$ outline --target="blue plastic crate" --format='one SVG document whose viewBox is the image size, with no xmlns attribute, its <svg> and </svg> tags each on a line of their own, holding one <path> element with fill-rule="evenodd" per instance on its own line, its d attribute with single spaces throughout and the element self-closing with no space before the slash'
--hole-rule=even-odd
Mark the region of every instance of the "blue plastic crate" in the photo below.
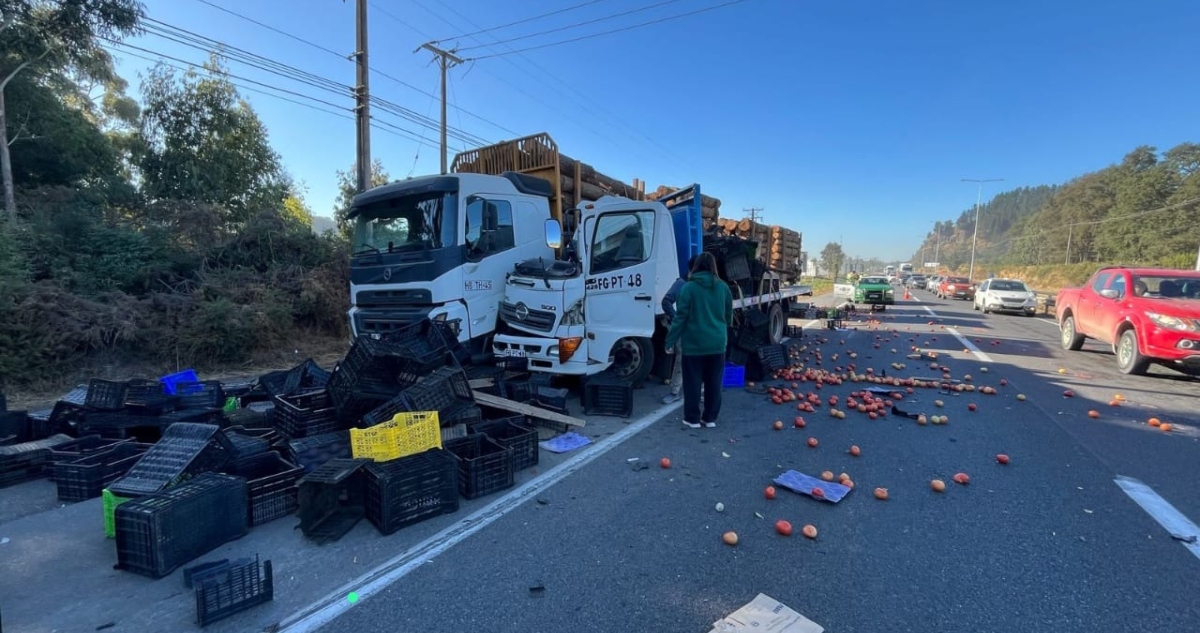
<svg viewBox="0 0 1200 633">
<path fill-rule="evenodd" d="M 723 388 L 743 388 L 745 385 L 745 368 L 736 364 L 727 363 L 724 371 L 723 380 Z"/>
<path fill-rule="evenodd" d="M 169 395 L 176 395 L 176 387 L 178 383 L 189 382 L 194 383 L 200 381 L 194 369 L 189 369 L 162 377 L 158 380 L 163 383 L 165 391 Z"/>
</svg>

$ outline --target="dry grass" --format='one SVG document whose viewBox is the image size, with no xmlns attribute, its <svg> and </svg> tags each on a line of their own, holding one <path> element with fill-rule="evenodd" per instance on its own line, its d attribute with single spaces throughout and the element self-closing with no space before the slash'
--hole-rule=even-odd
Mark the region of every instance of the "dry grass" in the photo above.
<svg viewBox="0 0 1200 633">
<path fill-rule="evenodd" d="M 232 365 L 216 365 L 176 363 L 160 363 L 131 359 L 115 353 L 93 356 L 76 370 L 60 376 L 53 380 L 43 380 L 7 392 L 8 406 L 14 410 L 35 410 L 49 406 L 77 385 L 85 384 L 92 378 L 123 380 L 135 378 L 154 378 L 190 368 L 196 369 L 201 378 L 226 381 L 251 380 L 267 372 L 288 369 L 311 357 L 325 369 L 330 369 L 345 356 L 349 344 L 347 339 L 316 334 L 304 334 L 286 347 L 264 352 L 256 352 L 249 361 Z"/>
</svg>

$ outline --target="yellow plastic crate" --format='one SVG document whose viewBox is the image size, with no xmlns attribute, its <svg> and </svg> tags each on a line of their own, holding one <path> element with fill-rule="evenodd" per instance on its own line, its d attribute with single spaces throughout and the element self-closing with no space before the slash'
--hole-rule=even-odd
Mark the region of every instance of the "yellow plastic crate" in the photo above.
<svg viewBox="0 0 1200 633">
<path fill-rule="evenodd" d="M 125 502 L 131 500 L 130 498 L 121 497 L 111 493 L 107 488 L 102 491 L 105 532 L 107 538 L 115 538 L 115 511 L 116 507 Z"/>
<path fill-rule="evenodd" d="M 442 447 L 442 438 L 438 411 L 428 412 L 404 412 L 396 414 L 391 420 L 366 429 L 350 429 L 352 456 L 357 459 L 369 459 L 382 462 L 420 453 L 430 449 Z"/>
</svg>

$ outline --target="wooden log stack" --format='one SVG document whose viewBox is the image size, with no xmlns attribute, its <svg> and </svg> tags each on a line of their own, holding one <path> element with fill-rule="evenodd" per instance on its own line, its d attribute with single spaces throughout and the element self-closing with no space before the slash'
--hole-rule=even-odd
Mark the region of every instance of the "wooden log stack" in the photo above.
<svg viewBox="0 0 1200 633">
<path fill-rule="evenodd" d="M 769 269 L 779 272 L 790 278 L 799 278 L 802 264 L 799 260 L 802 248 L 802 235 L 798 232 L 781 226 L 761 224 L 748 219 L 738 220 L 720 219 L 717 224 L 727 233 L 753 240 L 758 242 L 758 258 L 766 264 Z"/>
</svg>

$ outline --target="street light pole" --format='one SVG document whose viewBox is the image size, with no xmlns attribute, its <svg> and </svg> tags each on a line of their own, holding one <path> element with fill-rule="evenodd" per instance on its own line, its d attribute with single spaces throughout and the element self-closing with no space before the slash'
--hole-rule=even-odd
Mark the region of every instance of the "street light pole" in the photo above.
<svg viewBox="0 0 1200 633">
<path fill-rule="evenodd" d="M 936 242 L 934 263 L 939 265 L 940 261 L 940 221 L 935 221 L 934 224 L 935 224 Z M 936 265 L 934 271 L 936 274 Z"/>
<path fill-rule="evenodd" d="M 973 282 L 975 278 L 973 274 L 976 254 L 976 247 L 978 232 L 982 190 L 982 184 L 992 182 L 1002 182 L 1003 178 L 997 179 L 971 179 L 963 178 L 962 182 L 972 182 L 977 183 L 978 187 L 976 208 L 975 225 L 973 234 L 970 266 L 968 280 Z"/>
</svg>

